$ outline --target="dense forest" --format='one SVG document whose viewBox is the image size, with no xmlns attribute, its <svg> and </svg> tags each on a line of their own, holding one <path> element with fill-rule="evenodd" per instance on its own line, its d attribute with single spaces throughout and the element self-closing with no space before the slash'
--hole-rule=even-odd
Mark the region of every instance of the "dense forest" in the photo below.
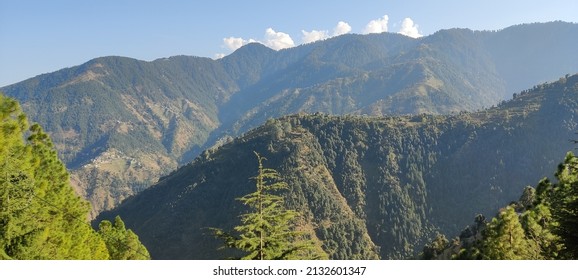
<svg viewBox="0 0 578 280">
<path fill-rule="evenodd" d="M 566 153 L 574 147 L 570 141 L 578 129 L 578 75 L 567 75 L 552 83 L 542 84 L 516 94 L 513 99 L 491 108 L 470 113 L 460 113 L 446 116 L 425 114 L 387 117 L 333 116 L 321 114 L 301 114 L 268 120 L 264 125 L 222 145 L 205 151 L 191 163 L 160 179 L 157 184 L 137 195 L 128 199 L 113 211 L 104 213 L 94 222 L 120 214 L 141 238 L 155 259 L 212 259 L 227 258 L 226 251 L 217 250 L 221 245 L 206 229 L 220 228 L 230 232 L 238 224 L 238 217 L 248 209 L 236 200 L 255 189 L 250 179 L 256 175 L 254 151 L 267 158 L 266 166 L 277 170 L 289 187 L 284 196 L 285 206 L 300 213 L 299 228 L 310 235 L 314 243 L 332 259 L 394 259 L 417 258 L 424 245 L 440 234 L 455 236 L 478 214 L 489 217 L 509 202 L 517 200 L 524 186 L 533 184 L 552 172 Z"/>
<path fill-rule="evenodd" d="M 0 96 L 0 259 L 150 259 L 149 253 L 132 231 L 126 229 L 122 220 L 117 216 L 112 224 L 110 221 L 102 221 L 97 232 L 93 229 L 88 221 L 89 203 L 75 193 L 69 182 L 69 176 L 64 165 L 59 159 L 50 139 L 38 124 L 30 126 L 16 101 L 1 94 Z"/>
<path fill-rule="evenodd" d="M 466 29 L 441 30 L 428 36 L 416 39 L 392 33 L 362 35 L 349 34 L 276 52 L 260 44 L 250 44 L 219 60 L 181 55 L 147 62 L 124 57 L 106 57 L 96 58 L 80 65 L 41 75 L 1 89 L 4 93 L 18 100 L 31 120 L 41 125 L 50 134 L 59 155 L 70 171 L 73 187 L 92 203 L 91 217 L 149 186 L 174 169 L 191 161 L 204 150 L 263 124 L 268 119 L 301 112 L 343 115 L 350 114 L 376 116 L 407 114 L 451 114 L 488 108 L 503 100 L 510 99 L 512 94 L 541 83 L 554 80 L 567 73 L 577 73 L 578 24 L 562 22 L 515 25 L 498 31 L 474 31 Z"/>
<path fill-rule="evenodd" d="M 573 153 L 569 152 L 555 174 L 556 181 L 554 184 L 546 177 L 539 181 L 536 187 L 527 186 L 523 191 L 519 199 L 500 209 L 498 214 L 489 221 L 481 214 L 475 217 L 475 223 L 465 228 L 458 237 L 453 238 L 451 242 L 442 234 L 438 235 L 433 241 L 425 246 L 421 255 L 422 259 L 480 259 L 509 260 L 516 259 L 527 260 L 578 259 L 578 159 Z"/>
</svg>

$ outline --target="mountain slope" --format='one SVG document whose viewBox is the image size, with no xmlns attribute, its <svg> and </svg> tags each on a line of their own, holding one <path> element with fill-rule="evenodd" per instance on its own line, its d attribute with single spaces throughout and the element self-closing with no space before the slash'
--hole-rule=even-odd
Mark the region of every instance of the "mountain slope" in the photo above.
<svg viewBox="0 0 578 280">
<path fill-rule="evenodd" d="M 537 84 L 552 81 L 567 73 L 576 73 L 576 61 L 578 61 L 578 53 L 572 50 L 578 45 L 578 37 L 573 35 L 577 28 L 576 24 L 557 21 L 544 24 L 524 24 L 512 26 L 496 32 L 480 32 L 484 48 L 491 54 L 499 74 L 506 82 L 506 93 L 518 92 L 527 88 L 532 84 Z"/>
<path fill-rule="evenodd" d="M 6 93 L 22 101 L 24 109 L 34 121 L 41 123 L 49 131 L 62 158 L 70 169 L 78 190 L 92 201 L 95 210 L 110 208 L 139 187 L 149 185 L 161 174 L 176 168 L 177 164 L 193 147 L 206 141 L 207 135 L 219 125 L 217 117 L 217 103 L 226 98 L 228 94 L 236 89 L 233 82 L 216 78 L 225 75 L 222 68 L 212 60 L 188 57 L 179 57 L 154 61 L 149 63 L 127 58 L 107 57 L 93 60 L 83 65 L 40 76 L 4 89 Z"/>
<path fill-rule="evenodd" d="M 260 125 L 268 119 L 301 112 L 313 113 L 385 115 L 429 113 L 442 114 L 476 110 L 493 105 L 509 97 L 513 89 L 517 91 L 565 74 L 578 72 L 575 62 L 578 33 L 578 24 L 555 22 L 515 26 L 497 32 L 475 31 L 464 29 L 443 30 L 423 38 L 415 39 L 396 34 L 346 35 L 276 52 L 258 44 L 250 44 L 219 60 L 181 56 L 147 62 L 121 57 L 105 57 L 92 60 L 82 65 L 43 75 L 0 89 L 8 95 L 18 99 L 26 113 L 49 132 L 63 160 L 71 171 L 78 192 L 93 203 L 93 214 L 112 207 L 125 198 L 156 181 L 158 177 L 191 160 L 203 150 Z M 537 43 L 535 38 L 548 38 Z"/>
<path fill-rule="evenodd" d="M 103 214 L 101 218 L 120 214 L 141 237 L 154 258 L 186 259 L 210 259 L 223 257 L 223 252 L 218 251 L 219 244 L 204 229 L 208 227 L 233 228 L 244 209 L 234 199 L 250 192 L 252 183 L 247 179 L 255 175 L 254 150 L 268 158 L 266 165 L 279 171 L 292 189 L 286 196 L 287 206 L 302 213 L 304 227 L 314 232 L 316 238 L 332 259 L 373 258 L 376 251 L 383 259 L 412 257 L 436 231 L 454 235 L 477 213 L 488 215 L 506 203 L 516 199 L 524 186 L 535 182 L 555 168 L 558 161 L 573 145 L 568 142 L 578 127 L 578 75 L 561 78 L 557 83 L 541 85 L 517 95 L 515 99 L 484 111 L 447 116 L 418 115 L 405 117 L 367 118 L 350 116 L 296 115 L 273 120 L 218 148 L 206 151 L 194 161 L 160 180 L 158 184 L 127 200 L 112 212 Z"/>
</svg>

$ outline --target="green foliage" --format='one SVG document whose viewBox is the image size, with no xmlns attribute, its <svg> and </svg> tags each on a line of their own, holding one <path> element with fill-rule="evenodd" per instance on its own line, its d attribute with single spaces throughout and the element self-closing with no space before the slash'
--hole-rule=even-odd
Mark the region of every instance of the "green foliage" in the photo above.
<svg viewBox="0 0 578 280">
<path fill-rule="evenodd" d="M 287 189 L 288 185 L 282 181 L 280 176 L 276 170 L 262 167 L 265 158 L 254 152 L 258 160 L 258 174 L 254 178 L 256 185 L 256 191 L 237 199 L 249 208 L 249 212 L 241 216 L 241 225 L 234 227 L 239 236 L 235 236 L 218 229 L 213 229 L 217 237 L 224 239 L 226 247 L 238 249 L 248 254 L 241 259 L 256 260 L 279 260 L 283 259 L 320 258 L 313 250 L 313 245 L 303 240 L 304 236 L 303 232 L 295 231 L 295 222 L 298 212 L 286 209 L 283 205 L 284 200 L 279 191 Z"/>
<path fill-rule="evenodd" d="M 448 246 L 449 242 L 446 237 L 442 234 L 438 234 L 434 240 L 431 243 L 424 246 L 423 252 L 421 257 L 426 260 L 436 259 L 443 253 L 447 246 Z"/>
<path fill-rule="evenodd" d="M 552 183 L 546 179 L 542 179 L 538 184 L 536 190 L 530 187 L 525 188 L 520 200 L 501 210 L 499 214 L 483 227 L 483 235 L 474 236 L 474 242 L 468 240 L 472 235 L 465 233 L 470 230 L 469 226 L 454 244 L 447 244 L 436 251 L 443 258 L 453 254 L 453 258 L 474 259 L 577 259 L 576 246 L 578 232 L 577 197 L 578 175 L 577 169 L 578 158 L 568 151 L 564 162 L 559 165 L 556 175 L 558 183 Z M 423 257 L 431 257 L 431 246 L 425 246 Z"/>
<path fill-rule="evenodd" d="M 533 242 L 537 247 L 538 253 L 534 254 L 533 258 L 538 259 L 558 259 L 562 248 L 562 245 L 560 241 L 560 237 L 553 233 L 553 231 L 559 225 L 552 215 L 552 212 L 550 208 L 547 204 L 538 204 L 532 209 L 525 212 L 522 216 L 522 224 L 526 232 L 526 237 L 531 245 Z"/>
<path fill-rule="evenodd" d="M 520 222 L 518 216 L 513 207 L 509 206 L 500 212 L 499 216 L 490 222 L 484 233 L 484 241 L 482 244 L 482 255 L 484 259 L 502 260 L 529 259 L 535 259 L 537 255 L 536 252 L 537 248 L 534 248 L 535 244 L 528 241 L 525 236 L 524 231 Z"/>
<path fill-rule="evenodd" d="M 559 182 L 553 186 L 553 191 L 552 212 L 554 219 L 558 222 L 558 226 L 554 228 L 554 232 L 559 235 L 564 246 L 561 251 L 562 258 L 578 259 L 578 159 L 573 153 L 569 152 L 564 161 L 559 167 L 556 176 Z"/>
<path fill-rule="evenodd" d="M 0 133 L 0 153 L 1 157 L 0 172 L 0 250 L 2 258 L 17 259 L 108 259 L 108 253 L 102 241 L 96 235 L 86 220 L 88 204 L 76 195 L 69 184 L 66 170 L 58 158 L 49 138 L 38 125 L 32 125 L 28 131 L 26 118 L 15 101 L 0 95 Z M 23 139 L 25 135 L 29 135 L 27 142 Z"/>
<path fill-rule="evenodd" d="M 26 209 L 28 209 L 33 197 L 34 187 L 34 183 L 32 179 L 32 164 L 30 160 L 31 149 L 25 145 L 22 138 L 28 126 L 26 118 L 22 113 L 16 101 L 0 95 L 0 172 L 0 258 L 7 259 L 13 258 L 18 255 L 21 245 L 21 240 L 27 237 L 27 233 L 35 230 L 34 226 L 27 223 L 35 215 Z"/>
<path fill-rule="evenodd" d="M 105 242 L 107 248 L 110 255 L 110 259 L 117 260 L 147 260 L 151 258 L 146 248 L 140 242 L 137 235 L 129 229 L 127 230 L 124 223 L 118 215 L 114 220 L 114 224 L 106 220 L 100 222 L 98 233 Z"/>
<path fill-rule="evenodd" d="M 59 159 L 50 139 L 37 123 L 28 128 L 28 123 L 17 102 L 0 94 L 0 259 L 109 259 L 109 251 L 102 238 L 92 228 L 87 220 L 89 204 L 75 193 L 70 184 L 67 170 Z"/>
</svg>

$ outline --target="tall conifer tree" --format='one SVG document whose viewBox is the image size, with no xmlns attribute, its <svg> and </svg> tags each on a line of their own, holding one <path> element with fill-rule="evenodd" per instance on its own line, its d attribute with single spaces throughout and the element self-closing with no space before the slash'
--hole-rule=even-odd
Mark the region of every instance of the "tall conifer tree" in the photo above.
<svg viewBox="0 0 578 280">
<path fill-rule="evenodd" d="M 315 251 L 311 243 L 302 239 L 305 234 L 294 230 L 295 218 L 299 215 L 296 211 L 286 209 L 283 204 L 284 200 L 280 192 L 288 188 L 287 184 L 283 182 L 277 171 L 263 166 L 264 157 L 255 152 L 258 162 L 258 172 L 254 178 L 256 191 L 237 199 L 249 208 L 249 212 L 241 215 L 241 225 L 234 228 L 238 235 L 229 234 L 220 229 L 212 229 L 216 236 L 223 239 L 226 247 L 238 249 L 247 253 L 241 259 L 258 260 L 292 259 L 305 258 L 321 258 L 325 256 Z"/>
<path fill-rule="evenodd" d="M 534 259 L 536 250 L 533 248 L 536 244 L 531 243 L 526 239 L 524 231 L 517 214 L 513 207 L 509 206 L 502 210 L 497 218 L 492 219 L 485 231 L 485 238 L 482 249 L 483 258 L 497 260 Z"/>
<path fill-rule="evenodd" d="M 110 254 L 110 258 L 116 260 L 148 260 L 150 257 L 148 250 L 141 244 L 137 235 L 131 230 L 126 228 L 124 223 L 120 217 L 116 215 L 114 222 L 114 224 L 107 220 L 102 221 L 99 225 L 99 233 L 102 237 Z"/>
</svg>

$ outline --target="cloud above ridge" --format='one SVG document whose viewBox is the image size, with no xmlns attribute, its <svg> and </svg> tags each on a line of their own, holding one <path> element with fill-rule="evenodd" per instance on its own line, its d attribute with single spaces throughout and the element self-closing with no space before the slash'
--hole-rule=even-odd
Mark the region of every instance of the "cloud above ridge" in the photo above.
<svg viewBox="0 0 578 280">
<path fill-rule="evenodd" d="M 254 39 L 244 39 L 241 37 L 231 37 L 223 38 L 223 46 L 231 51 L 234 51 L 243 46 L 250 43 L 257 42 L 275 50 L 278 50 L 286 48 L 294 47 L 296 45 L 289 34 L 281 32 L 277 32 L 271 28 L 266 29 L 263 41 L 259 41 Z M 222 54 L 217 54 L 216 57 L 219 58 L 223 58 Z"/>
<path fill-rule="evenodd" d="M 352 28 L 348 23 L 343 21 L 339 21 L 333 31 L 333 36 L 339 36 L 351 32 Z"/>
<path fill-rule="evenodd" d="M 416 38 L 422 37 L 423 35 L 419 33 L 418 27 L 420 27 L 416 24 L 415 24 L 411 18 L 405 18 L 402 22 L 402 23 L 401 27 L 398 33 L 409 37 Z"/>
<path fill-rule="evenodd" d="M 294 47 L 295 45 L 294 41 L 292 39 L 289 34 L 281 32 L 277 32 L 271 28 L 268 28 L 265 34 L 264 45 L 275 50 L 278 50 L 286 48 Z"/>
<path fill-rule="evenodd" d="M 388 15 L 384 15 L 383 17 L 378 19 L 372 20 L 366 25 L 362 32 L 364 34 L 378 33 L 387 32 L 388 30 L 388 23 L 389 19 Z"/>
<path fill-rule="evenodd" d="M 309 32 L 302 30 L 302 40 L 303 44 L 311 43 L 316 41 L 323 40 L 329 38 L 329 33 L 325 30 L 320 31 L 318 30 L 313 30 Z"/>
<path fill-rule="evenodd" d="M 352 29 L 350 25 L 343 21 L 339 21 L 333 30 L 333 34 L 329 35 L 329 31 L 325 30 L 313 30 L 309 32 L 304 30 L 301 31 L 303 36 L 302 37 L 302 43 L 305 44 L 338 36 L 349 33 Z"/>
<path fill-rule="evenodd" d="M 237 37 L 229 37 L 223 39 L 224 45 L 228 49 L 233 51 L 241 47 L 249 42 L 249 40 L 244 40 L 243 38 Z"/>
<path fill-rule="evenodd" d="M 296 46 L 295 42 L 289 34 L 277 31 L 270 27 L 265 30 L 264 36 L 262 40 L 250 39 L 246 39 L 239 37 L 233 37 L 223 38 L 223 43 L 222 47 L 232 51 L 234 51 L 247 44 L 254 42 L 260 43 L 274 50 L 279 50 L 294 47 Z M 327 30 L 310 30 L 312 31 L 301 30 L 301 43 L 306 44 L 327 39 L 352 32 L 352 28 L 346 21 L 339 21 L 331 32 Z M 383 17 L 369 21 L 366 26 L 362 29 L 361 34 L 367 34 L 388 32 L 389 17 L 386 13 Z M 418 38 L 424 36 L 419 32 L 419 27 L 410 17 L 403 19 L 398 33 L 409 37 Z M 222 53 L 219 53 L 214 55 L 216 59 L 226 56 Z M 398 25 L 394 23 L 394 28 Z"/>
</svg>

